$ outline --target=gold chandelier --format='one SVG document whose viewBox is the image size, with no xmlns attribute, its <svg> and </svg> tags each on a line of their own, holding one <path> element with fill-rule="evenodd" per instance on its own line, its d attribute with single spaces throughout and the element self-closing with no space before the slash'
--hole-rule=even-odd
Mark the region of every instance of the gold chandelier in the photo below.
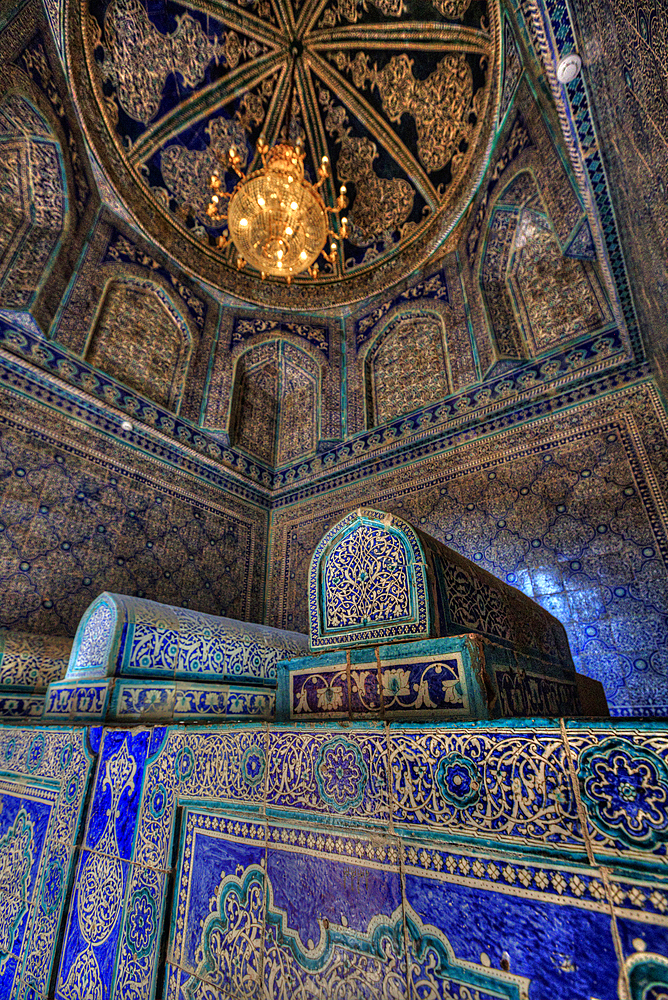
<svg viewBox="0 0 668 1000">
<path fill-rule="evenodd" d="M 231 168 L 240 179 L 231 192 L 226 191 L 220 168 L 213 171 L 210 181 L 211 196 L 206 215 L 215 223 L 227 223 L 227 228 L 217 241 L 219 250 L 233 243 L 237 251 L 237 266 L 240 270 L 248 263 L 260 272 L 262 280 L 268 276 L 285 278 L 289 285 L 295 276 L 306 271 L 316 280 L 320 270 L 317 260 L 320 255 L 333 265 L 339 241 L 347 236 L 347 219 L 342 216 L 338 234 L 329 227 L 329 214 L 338 215 L 348 204 L 345 185 L 341 185 L 339 195 L 333 207 L 327 207 L 319 190 L 330 175 L 329 159 L 323 155 L 318 171 L 318 181 L 314 185 L 306 179 L 304 169 L 305 152 L 300 138 L 293 144 L 289 141 L 280 141 L 270 148 L 264 136 L 260 136 L 257 147 L 263 166 L 245 176 L 242 170 L 242 157 L 233 145 L 225 156 L 218 154 L 223 174 Z M 288 108 L 291 114 L 295 65 L 293 60 Z"/>
</svg>

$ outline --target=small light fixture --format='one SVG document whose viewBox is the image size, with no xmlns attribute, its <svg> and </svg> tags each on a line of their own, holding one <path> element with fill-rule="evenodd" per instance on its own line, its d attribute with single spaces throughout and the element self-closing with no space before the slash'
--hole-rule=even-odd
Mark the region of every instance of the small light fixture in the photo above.
<svg viewBox="0 0 668 1000">
<path fill-rule="evenodd" d="M 557 77 L 560 83 L 565 85 L 573 81 L 580 73 L 582 66 L 582 61 L 580 56 L 576 53 L 571 53 L 562 57 L 557 68 Z"/>
<path fill-rule="evenodd" d="M 121 428 L 126 431 L 131 431 L 135 428 L 132 422 L 128 420 L 123 420 L 121 423 Z"/>
</svg>

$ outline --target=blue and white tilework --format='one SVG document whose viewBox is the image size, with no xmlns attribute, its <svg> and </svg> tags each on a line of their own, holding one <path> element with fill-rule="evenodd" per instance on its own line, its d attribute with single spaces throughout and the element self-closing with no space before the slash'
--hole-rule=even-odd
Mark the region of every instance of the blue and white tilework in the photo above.
<svg viewBox="0 0 668 1000">
<path fill-rule="evenodd" d="M 546 1000 L 625 1000 L 656 995 L 628 992 L 668 962 L 668 880 L 665 863 L 668 816 L 664 785 L 666 742 L 657 727 L 533 723 L 371 724 L 250 725 L 105 731 L 67 925 L 56 992 L 58 1000 L 123 997 L 198 1000 L 210 997 L 313 1000 L 323 997 Z"/>
<path fill-rule="evenodd" d="M 77 631 L 66 677 L 68 681 L 118 675 L 197 681 L 232 681 L 275 684 L 277 659 L 303 654 L 308 648 L 307 638 L 300 633 L 288 632 L 257 624 L 221 618 L 184 608 L 175 607 L 136 597 L 105 593 L 96 599 L 83 615 Z"/>
<path fill-rule="evenodd" d="M 8 1000 L 47 996 L 61 925 L 68 903 L 68 891 L 94 758 L 85 730 L 54 728 L 47 729 L 0 728 L 0 877 L 2 881 L 0 931 L 0 995 Z"/>
</svg>

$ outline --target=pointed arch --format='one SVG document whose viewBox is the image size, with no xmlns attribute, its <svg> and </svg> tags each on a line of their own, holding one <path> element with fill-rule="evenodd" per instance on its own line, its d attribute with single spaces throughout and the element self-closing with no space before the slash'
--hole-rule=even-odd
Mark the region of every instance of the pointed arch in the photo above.
<svg viewBox="0 0 668 1000">
<path fill-rule="evenodd" d="M 158 283 L 127 275 L 109 280 L 102 295 L 99 310 L 85 352 L 86 361 L 158 404 L 175 412 L 179 409 L 192 348 L 192 339 L 189 327 L 171 299 Z"/>
<path fill-rule="evenodd" d="M 565 256 L 556 234 L 533 173 L 526 169 L 515 174 L 498 195 L 492 208 L 478 276 L 497 359 L 501 361 L 521 361 L 605 325 L 611 318 L 608 304 L 593 263 Z"/>
<path fill-rule="evenodd" d="M 65 229 L 68 209 L 66 179 L 60 144 L 47 121 L 27 98 L 17 92 L 11 91 L 5 94 L 0 104 L 0 307 L 23 309 L 31 305 L 45 272 L 53 260 Z"/>
<path fill-rule="evenodd" d="M 388 315 L 367 347 L 364 358 L 367 427 L 383 425 L 396 418 L 449 396 L 452 386 L 447 340 L 447 322 L 449 311 L 447 306 L 418 303 L 399 308 Z"/>
<path fill-rule="evenodd" d="M 239 356 L 235 368 L 229 431 L 231 443 L 273 467 L 293 462 L 315 452 L 320 435 L 319 421 L 321 386 L 321 370 L 316 360 L 291 342 L 279 338 L 252 345 Z"/>
</svg>

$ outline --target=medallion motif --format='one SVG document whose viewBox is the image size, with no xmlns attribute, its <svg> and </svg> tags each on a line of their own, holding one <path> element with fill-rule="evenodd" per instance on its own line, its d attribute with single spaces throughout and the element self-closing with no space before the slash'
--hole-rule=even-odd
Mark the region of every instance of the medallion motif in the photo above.
<svg viewBox="0 0 668 1000">
<path fill-rule="evenodd" d="M 444 800 L 459 809 L 475 804 L 479 799 L 482 782 L 480 774 L 476 766 L 470 759 L 455 751 L 445 755 L 439 762 L 436 771 L 435 778 L 438 789 Z"/>
<path fill-rule="evenodd" d="M 338 811 L 346 811 L 357 806 L 361 803 L 369 776 L 368 768 L 360 750 L 357 745 L 342 738 L 337 738 L 323 744 L 319 751 L 315 766 L 316 779 L 322 799 Z"/>
<path fill-rule="evenodd" d="M 374 623 L 400 620 L 410 615 L 411 609 L 407 562 L 405 550 L 398 536 L 375 526 L 360 525 L 333 548 L 326 560 L 324 573 L 325 619 L 327 628 L 353 628 Z"/>
<path fill-rule="evenodd" d="M 587 748 L 581 755 L 578 773 L 583 801 L 595 826 L 607 835 L 631 848 L 654 848 L 668 840 L 668 768 L 664 760 L 651 750 L 634 744 L 620 737 L 613 737 Z"/>
</svg>

